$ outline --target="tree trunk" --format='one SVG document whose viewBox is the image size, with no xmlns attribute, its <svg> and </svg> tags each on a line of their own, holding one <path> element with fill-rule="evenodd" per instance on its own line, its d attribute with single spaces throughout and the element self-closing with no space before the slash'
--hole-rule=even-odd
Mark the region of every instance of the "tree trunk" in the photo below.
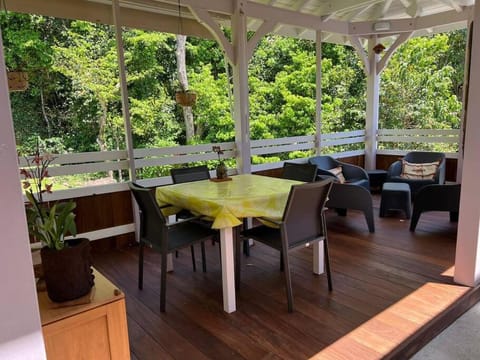
<svg viewBox="0 0 480 360">
<path fill-rule="evenodd" d="M 105 139 L 105 132 L 107 120 L 107 111 L 108 113 L 107 105 L 104 101 L 100 101 L 100 105 L 102 112 L 102 113 L 99 120 L 99 128 L 97 140 L 98 146 L 99 144 L 100 151 L 108 151 Z M 108 174 L 111 179 L 113 179 L 113 171 L 109 169 Z"/>
<path fill-rule="evenodd" d="M 176 37 L 177 49 L 176 47 L 177 70 L 178 78 L 180 85 L 181 89 L 188 90 L 188 81 L 186 69 L 186 50 L 185 52 L 186 36 L 184 35 L 177 35 Z M 187 143 L 191 141 L 195 135 L 194 126 L 194 122 L 192 108 L 188 106 L 183 106 L 182 108 L 184 119 L 186 131 L 186 139 Z"/>
<path fill-rule="evenodd" d="M 51 127 L 50 122 L 48 116 L 46 112 L 46 107 L 45 103 L 43 89 L 41 84 L 40 86 L 40 90 L 41 108 L 43 117 L 45 121 L 47 127 L 47 131 L 48 137 L 51 137 Z"/>
</svg>

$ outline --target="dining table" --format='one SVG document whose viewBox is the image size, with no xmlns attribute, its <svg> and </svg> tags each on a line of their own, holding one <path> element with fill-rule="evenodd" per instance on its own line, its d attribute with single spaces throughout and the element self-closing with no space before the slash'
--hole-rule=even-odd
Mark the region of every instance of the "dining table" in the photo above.
<svg viewBox="0 0 480 360">
<path fill-rule="evenodd" d="M 251 174 L 243 174 L 234 176 L 222 181 L 215 179 L 204 180 L 157 187 L 156 192 L 156 199 L 159 205 L 169 204 L 179 209 L 187 209 L 193 213 L 205 216 L 212 220 L 212 228 L 219 229 L 220 235 L 220 244 L 222 275 L 223 305 L 225 312 L 230 313 L 236 311 L 235 283 L 235 255 L 236 247 L 234 233 L 234 228 L 242 224 L 242 218 L 268 218 L 281 221 L 291 186 L 303 183 L 298 181 Z M 323 246 L 316 241 L 313 245 L 313 273 L 322 274 L 324 270 Z"/>
</svg>

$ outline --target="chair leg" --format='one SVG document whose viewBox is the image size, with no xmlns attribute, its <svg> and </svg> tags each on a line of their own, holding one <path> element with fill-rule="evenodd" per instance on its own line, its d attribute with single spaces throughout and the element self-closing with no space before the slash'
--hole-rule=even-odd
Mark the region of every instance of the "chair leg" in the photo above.
<svg viewBox="0 0 480 360">
<path fill-rule="evenodd" d="M 140 239 L 139 250 L 139 256 L 138 281 L 138 285 L 139 289 L 143 289 L 143 275 L 144 255 L 144 244 Z"/>
<path fill-rule="evenodd" d="M 280 251 L 280 271 L 283 272 L 284 270 L 284 260 L 283 251 Z"/>
<path fill-rule="evenodd" d="M 194 247 L 195 246 L 191 245 L 191 253 L 192 261 L 193 271 L 196 272 L 196 268 L 195 253 Z"/>
<path fill-rule="evenodd" d="M 160 290 L 160 312 L 165 312 L 166 302 L 166 286 L 167 264 L 167 255 L 166 251 L 163 251 L 161 257 L 161 269 Z"/>
<path fill-rule="evenodd" d="M 450 221 L 453 222 L 458 222 L 459 213 L 455 211 L 450 211 Z"/>
<path fill-rule="evenodd" d="M 243 238 L 243 252 L 247 258 L 248 257 L 250 256 L 250 243 L 249 245 L 250 240 L 249 238 L 245 238 L 244 240 Z"/>
<path fill-rule="evenodd" d="M 288 253 L 286 250 L 283 256 L 283 262 L 284 272 L 286 287 L 287 294 L 288 310 L 289 313 L 293 312 L 293 292 L 292 287 L 291 276 L 289 266 Z"/>
<path fill-rule="evenodd" d="M 206 271 L 206 263 L 205 248 L 205 244 L 202 240 L 201 245 L 202 262 L 202 267 L 204 274 Z"/>
<path fill-rule="evenodd" d="M 419 211 L 414 208 L 413 213 L 411 217 L 410 224 L 410 228 L 408 229 L 412 232 L 414 232 L 420 217 L 421 213 L 421 211 Z"/>
<path fill-rule="evenodd" d="M 250 255 L 250 239 L 246 238 L 243 241 L 243 252 L 248 258 Z M 247 218 L 243 218 L 243 228 L 244 230 L 248 229 L 248 220 Z"/>
<path fill-rule="evenodd" d="M 240 233 L 241 230 L 239 226 L 238 226 L 233 229 L 234 231 L 235 256 L 235 262 L 234 266 L 235 270 L 235 288 L 239 290 L 240 284 L 240 277 L 241 255 L 241 241 L 242 241 Z"/>
<path fill-rule="evenodd" d="M 323 239 L 324 246 L 324 250 L 325 268 L 327 275 L 328 286 L 329 292 L 333 290 L 331 274 L 330 265 L 329 251 L 328 244 L 328 239 L 326 222 L 325 215 L 326 214 L 322 213 L 322 225 L 324 236 L 324 241 Z"/>
<path fill-rule="evenodd" d="M 338 215 L 341 216 L 346 216 L 347 214 L 347 209 L 345 208 L 339 208 L 335 209 Z"/>
<path fill-rule="evenodd" d="M 375 232 L 374 218 L 373 215 L 373 209 L 370 207 L 369 209 L 365 209 L 364 212 L 365 217 L 370 234 Z"/>
</svg>

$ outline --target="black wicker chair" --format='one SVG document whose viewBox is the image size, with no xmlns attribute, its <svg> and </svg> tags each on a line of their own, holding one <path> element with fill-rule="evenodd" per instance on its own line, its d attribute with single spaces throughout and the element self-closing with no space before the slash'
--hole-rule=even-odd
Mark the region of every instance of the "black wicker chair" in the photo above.
<svg viewBox="0 0 480 360">
<path fill-rule="evenodd" d="M 358 210 L 363 212 L 368 226 L 369 232 L 373 233 L 375 229 L 373 211 L 373 200 L 370 192 L 368 175 L 365 170 L 358 166 L 341 162 L 336 160 L 329 156 L 317 156 L 309 159 L 309 163 L 317 165 L 317 179 L 331 178 L 335 180 L 330 191 L 329 199 L 326 205 L 329 208 L 335 209 L 340 216 L 346 216 L 348 209 L 354 210 Z M 328 170 L 342 165 L 342 171 L 347 182 L 341 184 L 339 179 Z"/>
<path fill-rule="evenodd" d="M 345 183 L 361 186 L 370 191 L 369 178 L 367 172 L 362 168 L 358 166 L 351 164 L 342 162 L 335 159 L 329 156 L 316 156 L 309 158 L 308 162 L 317 166 L 317 175 L 322 176 L 335 176 L 330 170 L 338 167 L 342 167 L 342 172 L 345 179 Z"/>
<path fill-rule="evenodd" d="M 307 182 L 311 182 L 316 180 L 317 174 L 317 166 L 312 164 L 304 163 L 299 163 L 285 162 L 283 167 L 282 178 L 286 179 L 302 181 Z"/>
<path fill-rule="evenodd" d="M 422 212 L 431 211 L 450 211 L 450 221 L 458 221 L 458 216 L 460 199 L 461 185 L 459 184 L 442 184 L 444 185 L 435 184 L 433 185 L 428 185 L 421 188 L 416 195 L 413 208 L 413 213 L 410 224 L 410 230 L 414 232 Z"/>
<path fill-rule="evenodd" d="M 141 187 L 133 183 L 128 184 L 134 196 L 141 211 L 139 258 L 139 272 L 138 285 L 141 290 L 143 287 L 143 278 L 144 246 L 146 245 L 161 253 L 160 311 L 164 313 L 166 302 L 166 285 L 167 263 L 167 254 L 171 253 L 181 248 L 190 246 L 196 243 L 201 243 L 202 249 L 202 256 L 203 270 L 206 270 L 204 240 L 212 237 L 216 232 L 194 222 L 189 219 L 167 224 L 166 220 L 160 208 L 157 204 L 152 190 Z"/>
<path fill-rule="evenodd" d="M 274 228 L 263 225 L 243 231 L 243 235 L 265 244 L 279 251 L 282 255 L 287 293 L 288 307 L 289 312 L 293 312 L 293 295 L 288 251 L 292 249 L 317 241 L 324 240 L 325 268 L 327 276 L 329 290 L 332 291 L 332 285 L 328 247 L 327 229 L 326 225 L 324 212 L 325 208 L 324 206 L 330 191 L 332 180 L 328 179 L 322 181 L 292 186 L 281 222 L 270 219 L 264 219 L 277 224 L 279 228 Z"/>
<path fill-rule="evenodd" d="M 430 163 L 438 161 L 439 165 L 433 179 L 407 179 L 401 176 L 402 172 L 402 160 L 396 161 L 390 165 L 387 175 L 387 182 L 401 182 L 409 184 L 411 191 L 411 197 L 414 199 L 419 190 L 424 186 L 434 184 L 444 184 L 445 180 L 445 154 L 440 152 L 432 152 L 414 151 L 406 154 L 403 159 L 404 160 L 410 163 L 421 164 Z"/>
</svg>

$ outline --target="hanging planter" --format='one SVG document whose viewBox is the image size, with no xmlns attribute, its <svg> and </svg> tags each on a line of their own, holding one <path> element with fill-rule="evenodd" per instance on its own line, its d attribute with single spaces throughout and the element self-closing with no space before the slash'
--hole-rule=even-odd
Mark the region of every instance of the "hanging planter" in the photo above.
<svg viewBox="0 0 480 360">
<path fill-rule="evenodd" d="M 184 91 L 182 90 L 178 90 L 177 92 L 176 90 L 175 98 L 177 103 L 182 106 L 187 106 L 191 107 L 191 106 L 195 105 L 197 97 L 197 93 L 193 91 L 189 90 Z"/>
<path fill-rule="evenodd" d="M 380 43 L 378 44 L 373 47 L 373 51 L 377 54 L 380 54 L 385 50 L 385 46 L 382 44 Z"/>
<path fill-rule="evenodd" d="M 28 87 L 28 74 L 27 72 L 19 71 L 8 71 L 7 74 L 8 84 L 9 90 L 10 92 L 19 91 L 25 91 Z"/>
</svg>

